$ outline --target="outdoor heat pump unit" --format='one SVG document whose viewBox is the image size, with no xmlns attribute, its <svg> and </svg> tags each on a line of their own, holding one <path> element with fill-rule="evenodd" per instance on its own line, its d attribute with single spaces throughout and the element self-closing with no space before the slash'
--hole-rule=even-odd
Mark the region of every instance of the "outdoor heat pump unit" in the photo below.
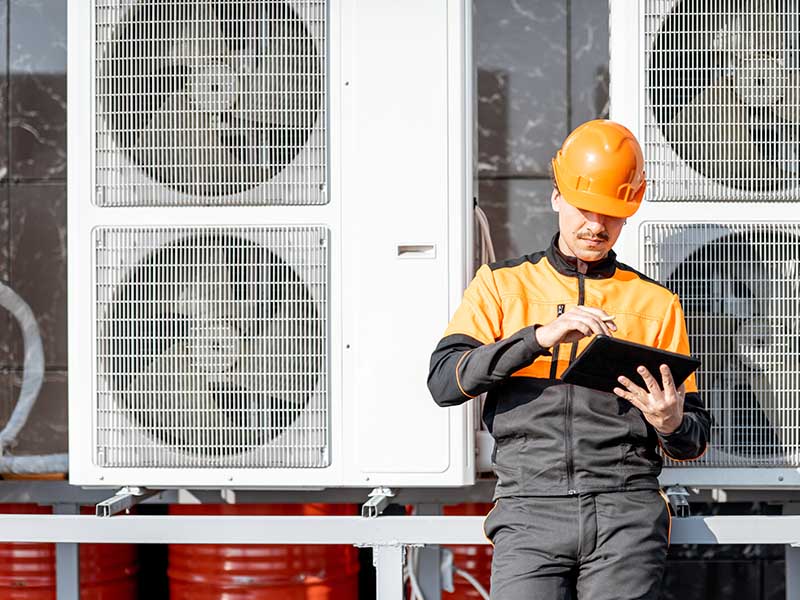
<svg viewBox="0 0 800 600">
<path fill-rule="evenodd" d="M 318 0 L 89 0 L 69 4 L 69 206 L 68 210 L 70 482 L 87 486 L 214 487 L 457 486 L 474 482 L 474 416 L 467 406 L 446 410 L 436 407 L 425 386 L 429 357 L 472 272 L 472 98 L 470 12 L 465 2 Z"/>
<path fill-rule="evenodd" d="M 693 353 L 702 360 L 697 384 L 713 419 L 711 449 L 698 461 L 682 464 L 667 460 L 662 482 L 704 486 L 800 486 L 800 202 L 800 35 L 796 2 L 778 0 L 611 0 L 611 117 L 630 127 L 643 144 L 649 188 L 642 208 L 628 223 L 618 244 L 620 258 L 680 295 L 686 316 Z"/>
</svg>

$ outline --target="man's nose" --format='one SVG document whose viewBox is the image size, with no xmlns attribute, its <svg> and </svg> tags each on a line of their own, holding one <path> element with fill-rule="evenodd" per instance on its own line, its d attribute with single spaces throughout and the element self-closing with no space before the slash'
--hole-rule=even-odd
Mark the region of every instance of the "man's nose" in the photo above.
<svg viewBox="0 0 800 600">
<path fill-rule="evenodd" d="M 606 216 L 597 213 L 587 212 L 585 216 L 587 223 L 588 228 L 595 232 L 601 231 L 605 229 L 605 224 Z"/>
</svg>

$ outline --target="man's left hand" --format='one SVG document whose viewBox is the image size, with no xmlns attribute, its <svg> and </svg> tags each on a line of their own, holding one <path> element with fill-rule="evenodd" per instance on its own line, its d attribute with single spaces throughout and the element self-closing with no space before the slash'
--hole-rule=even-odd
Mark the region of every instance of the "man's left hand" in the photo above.
<svg viewBox="0 0 800 600">
<path fill-rule="evenodd" d="M 683 412 L 685 392 L 685 385 L 676 388 L 669 366 L 661 365 L 660 370 L 662 383 L 661 387 L 651 373 L 643 366 L 636 368 L 646 384 L 647 390 L 642 388 L 624 376 L 617 377 L 620 384 L 627 389 L 614 388 L 614 393 L 618 396 L 628 400 L 642 412 L 645 418 L 660 434 L 665 435 L 672 433 L 679 427 L 683 419 Z"/>
</svg>

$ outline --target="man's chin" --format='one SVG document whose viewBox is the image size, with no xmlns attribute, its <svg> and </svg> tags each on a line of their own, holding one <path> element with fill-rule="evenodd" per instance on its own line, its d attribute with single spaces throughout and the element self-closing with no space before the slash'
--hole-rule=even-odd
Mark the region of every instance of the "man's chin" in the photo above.
<svg viewBox="0 0 800 600">
<path fill-rule="evenodd" d="M 585 262 L 594 262 L 602 259 L 606 257 L 609 251 L 609 248 L 607 244 L 586 248 L 587 244 L 579 242 L 575 252 L 577 258 Z"/>
</svg>

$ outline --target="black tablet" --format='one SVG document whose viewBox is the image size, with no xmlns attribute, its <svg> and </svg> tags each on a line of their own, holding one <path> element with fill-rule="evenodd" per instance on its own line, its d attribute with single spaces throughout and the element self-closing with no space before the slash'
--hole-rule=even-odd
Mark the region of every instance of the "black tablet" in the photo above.
<svg viewBox="0 0 800 600">
<path fill-rule="evenodd" d="M 670 368 L 676 386 L 680 386 L 690 374 L 699 367 L 701 361 L 692 357 L 598 334 L 561 376 L 564 382 L 612 393 L 615 387 L 625 388 L 617 380 L 618 376 L 623 375 L 638 385 L 646 389 L 645 383 L 636 370 L 638 366 L 644 365 L 661 384 L 660 365 L 665 364 Z"/>
</svg>

